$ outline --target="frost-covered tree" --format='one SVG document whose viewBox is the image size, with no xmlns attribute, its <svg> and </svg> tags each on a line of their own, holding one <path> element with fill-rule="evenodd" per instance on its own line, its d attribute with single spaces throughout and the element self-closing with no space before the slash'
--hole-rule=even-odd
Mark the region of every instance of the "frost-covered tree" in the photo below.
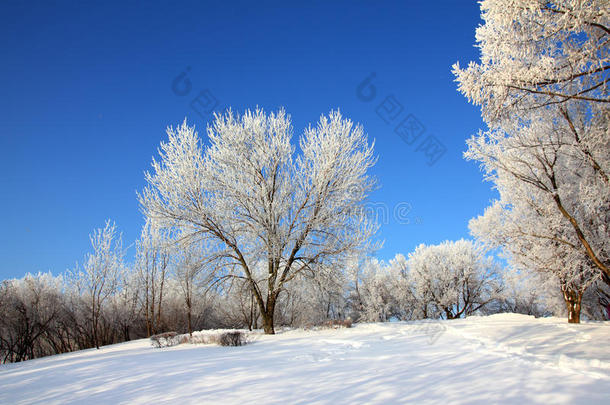
<svg viewBox="0 0 610 405">
<path fill-rule="evenodd" d="M 578 324 L 580 317 L 581 300 L 586 289 L 600 277 L 589 257 L 584 253 L 572 231 L 571 225 L 548 204 L 540 204 L 540 200 L 544 201 L 544 193 L 530 193 L 528 198 L 522 198 L 516 191 L 520 188 L 528 188 L 527 185 L 516 183 L 511 189 L 499 188 L 502 203 L 497 201 L 485 211 L 484 215 L 470 221 L 470 227 L 472 234 L 492 248 L 502 247 L 505 254 L 514 267 L 524 272 L 532 271 L 546 279 L 545 286 L 560 289 L 564 298 L 569 322 Z M 535 283 L 531 286 L 535 290 Z M 554 291 L 547 291 L 548 295 Z"/>
<path fill-rule="evenodd" d="M 605 0 L 579 1 L 540 1 L 522 0 L 512 1 L 486 0 L 481 3 L 483 25 L 477 29 L 477 41 L 482 55 L 479 63 L 471 62 L 467 68 L 454 67 L 460 91 L 481 108 L 483 116 L 490 129 L 471 139 L 466 157 L 481 162 L 488 178 L 505 191 L 500 202 L 504 207 L 519 199 L 531 199 L 534 210 L 543 211 L 553 224 L 553 234 L 562 233 L 561 243 L 566 252 L 574 248 L 579 249 L 606 280 L 610 281 L 610 183 L 609 179 L 610 157 L 608 74 L 610 67 L 610 6 Z"/>
<path fill-rule="evenodd" d="M 100 322 L 103 312 L 103 305 L 118 290 L 124 268 L 123 260 L 124 252 L 122 245 L 122 237 L 118 232 L 115 223 L 107 220 L 104 228 L 97 228 L 90 236 L 92 252 L 87 254 L 83 266 L 78 266 L 69 276 L 72 283 L 80 294 L 86 301 L 89 326 L 94 347 L 99 348 L 100 344 Z"/>
<path fill-rule="evenodd" d="M 583 101 L 600 107 L 610 102 L 610 96 L 607 91 L 608 70 L 610 70 L 610 6 L 607 0 L 510 0 L 482 0 L 480 4 L 484 23 L 476 29 L 477 46 L 481 52 L 480 62 L 471 62 L 463 70 L 456 62 L 454 69 L 461 92 L 482 109 L 484 119 L 489 123 L 498 124 L 505 120 L 513 121 L 514 117 L 530 110 L 548 106 L 564 106 L 573 101 Z"/>
<path fill-rule="evenodd" d="M 246 279 L 258 306 L 266 333 L 274 333 L 274 315 L 279 296 L 289 283 L 305 271 L 321 266 L 330 268 L 355 251 L 365 248 L 376 227 L 365 214 L 364 201 L 374 184 L 367 171 L 375 162 L 373 151 L 362 128 L 335 112 L 321 118 L 316 126 L 307 128 L 299 140 L 298 153 L 292 143 L 292 128 L 290 118 L 283 110 L 268 114 L 256 109 L 240 116 L 230 112 L 216 116 L 215 121 L 208 129 L 209 145 L 205 146 L 193 128 L 184 123 L 176 129 L 168 128 L 169 140 L 161 144 L 159 161 L 153 161 L 153 171 L 146 175 L 147 186 L 139 198 L 145 214 L 162 228 L 179 228 L 184 241 L 203 241 L 211 247 L 206 258 L 225 280 L 235 278 Z"/>
<path fill-rule="evenodd" d="M 147 335 L 149 336 L 157 333 L 162 329 L 162 321 L 163 295 L 165 283 L 168 275 L 171 256 L 171 240 L 170 235 L 156 228 L 147 220 L 142 229 L 140 238 L 136 243 L 136 247 L 135 270 L 137 274 L 140 287 L 139 295 L 146 322 Z"/>
<path fill-rule="evenodd" d="M 54 277 L 49 273 L 40 273 L 36 275 L 28 274 L 21 279 L 5 280 L 0 285 L 0 363 L 23 361 L 53 353 L 46 339 L 52 338 L 56 330 L 56 322 L 62 311 L 61 289 L 62 279 Z"/>
<path fill-rule="evenodd" d="M 358 305 L 355 309 L 357 321 L 379 322 L 379 321 L 420 319 L 425 316 L 421 308 L 421 302 L 416 298 L 413 284 L 410 275 L 407 270 L 407 260 L 403 255 L 397 254 L 389 263 L 373 258 L 366 258 L 360 262 L 355 264 L 353 276 L 355 280 L 354 288 L 355 300 Z"/>
<path fill-rule="evenodd" d="M 141 322 L 141 306 L 139 301 L 140 289 L 141 285 L 139 275 L 136 271 L 130 271 L 126 269 L 121 275 L 119 283 L 120 287 L 109 300 L 109 304 L 106 309 L 108 313 L 110 327 L 116 340 L 123 341 L 128 341 L 132 339 L 132 336 L 141 337 L 138 335 L 139 329 L 138 327 Z M 146 336 L 149 336 L 148 327 L 146 331 Z"/>
<path fill-rule="evenodd" d="M 345 297 L 347 289 L 346 270 L 342 265 L 341 268 L 314 268 L 303 272 L 288 285 L 280 298 L 279 318 L 282 323 L 293 326 L 306 326 L 321 325 L 331 320 L 346 319 L 346 306 Z"/>
<path fill-rule="evenodd" d="M 444 316 L 448 319 L 452 319 L 470 315 L 482 308 L 496 298 L 500 290 L 498 266 L 491 257 L 486 257 L 484 249 L 470 241 L 464 239 L 452 242 L 447 241 L 437 245 L 420 245 L 408 256 L 408 269 L 414 283 L 417 296 L 427 307 L 427 317 Z"/>
<path fill-rule="evenodd" d="M 209 253 L 205 245 L 200 243 L 183 246 L 174 256 L 174 276 L 181 290 L 187 318 L 187 332 L 192 335 L 193 329 L 193 308 L 197 299 L 198 298 L 204 299 L 205 297 L 196 297 L 201 285 L 209 284 L 210 277 L 215 273 L 209 269 L 215 264 L 210 262 L 207 256 Z"/>
<path fill-rule="evenodd" d="M 505 268 L 501 275 L 502 279 L 502 289 L 494 303 L 484 309 L 484 313 L 518 313 L 540 317 L 553 315 L 558 316 L 562 315 L 565 311 L 565 306 L 563 300 L 560 296 L 560 289 L 557 279 L 546 277 L 542 274 L 531 271 L 518 269 L 514 267 Z"/>
<path fill-rule="evenodd" d="M 587 256 L 600 273 L 606 274 L 610 251 L 610 186 L 592 165 L 588 164 L 584 155 L 571 142 L 570 128 L 553 119 L 550 114 L 530 121 L 527 125 L 512 128 L 509 133 L 498 129 L 468 140 L 469 149 L 465 157 L 481 161 L 488 179 L 494 182 L 500 193 L 499 206 L 508 211 L 514 211 L 513 220 L 506 222 L 521 228 L 524 239 L 539 235 L 539 239 L 552 239 L 560 244 L 566 252 L 575 250 Z M 603 167 L 610 165 L 610 142 L 603 147 L 596 149 L 594 153 Z M 499 231 L 490 226 L 489 231 Z M 515 232 L 509 230 L 514 240 Z"/>
</svg>

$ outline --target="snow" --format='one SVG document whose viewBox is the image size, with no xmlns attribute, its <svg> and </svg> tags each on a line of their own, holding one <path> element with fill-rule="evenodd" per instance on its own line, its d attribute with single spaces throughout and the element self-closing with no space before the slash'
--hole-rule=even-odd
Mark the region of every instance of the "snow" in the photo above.
<svg viewBox="0 0 610 405">
<path fill-rule="evenodd" d="M 347 404 L 430 403 L 464 404 L 565 403 L 606 403 L 610 395 L 610 350 L 608 346 L 610 322 L 570 325 L 560 318 L 537 319 L 523 315 L 502 314 L 485 317 L 471 317 L 459 320 L 359 324 L 350 329 L 296 330 L 281 331 L 275 336 L 252 334 L 252 343 L 242 347 L 222 347 L 210 345 L 184 345 L 161 349 L 152 348 L 147 339 L 19 363 L 0 366 L 0 404 L 90 404 L 211 403 L 234 404 L 247 402 L 304 404 L 321 403 Z"/>
</svg>

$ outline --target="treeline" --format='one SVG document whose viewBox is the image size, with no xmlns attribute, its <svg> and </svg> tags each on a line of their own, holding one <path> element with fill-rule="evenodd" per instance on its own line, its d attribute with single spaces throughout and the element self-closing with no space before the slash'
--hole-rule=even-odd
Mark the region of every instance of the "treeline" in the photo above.
<svg viewBox="0 0 610 405">
<path fill-rule="evenodd" d="M 92 235 L 92 253 L 86 257 L 84 265 L 57 277 L 49 273 L 29 274 L 22 278 L 3 281 L 0 287 L 0 360 L 4 363 L 21 361 L 49 355 L 102 346 L 145 337 L 168 331 L 183 333 L 206 329 L 227 328 L 257 329 L 262 327 L 261 315 L 246 279 L 223 280 L 216 272 L 214 277 L 203 271 L 204 263 L 198 260 L 194 249 L 186 252 L 164 240 L 167 236 L 146 225 L 136 246 L 136 259 L 130 266 L 125 265 L 120 239 L 114 224 L 107 223 L 105 228 L 97 230 Z M 280 295 L 275 315 L 277 325 L 295 327 L 312 327 L 333 320 L 351 319 L 355 322 L 458 318 L 480 313 L 517 312 L 538 316 L 565 315 L 560 288 L 503 269 L 484 254 L 483 250 L 473 242 L 461 240 L 433 246 L 421 245 L 407 257 L 398 255 L 387 263 L 370 257 L 346 261 L 341 269 L 303 273 Z M 605 319 L 604 305 L 593 287 L 583 300 L 583 313 L 591 319 Z"/>
</svg>

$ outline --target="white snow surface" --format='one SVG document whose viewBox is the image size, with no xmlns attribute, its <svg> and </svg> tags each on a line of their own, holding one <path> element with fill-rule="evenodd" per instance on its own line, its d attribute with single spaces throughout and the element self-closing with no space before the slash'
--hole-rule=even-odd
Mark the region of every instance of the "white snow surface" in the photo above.
<svg viewBox="0 0 610 405">
<path fill-rule="evenodd" d="M 608 404 L 610 397 L 610 322 L 569 325 L 565 319 L 551 318 L 539 319 L 517 314 L 501 314 L 485 317 L 471 317 L 460 320 L 357 324 L 352 329 L 289 330 L 270 336 L 251 334 L 251 344 L 240 347 L 186 344 L 164 349 L 153 348 L 147 339 L 0 366 L 0 404 L 232 404 L 252 403 L 271 404 L 393 404 L 398 403 L 433 404 Z"/>
</svg>

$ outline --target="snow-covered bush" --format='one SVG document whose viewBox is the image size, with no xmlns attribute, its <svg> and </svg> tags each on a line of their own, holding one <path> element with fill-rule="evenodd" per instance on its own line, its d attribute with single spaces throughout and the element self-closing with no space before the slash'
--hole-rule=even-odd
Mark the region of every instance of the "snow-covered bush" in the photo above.
<svg viewBox="0 0 610 405">
<path fill-rule="evenodd" d="M 166 333 L 157 334 L 150 337 L 151 343 L 153 346 L 158 348 L 169 347 L 175 346 L 181 343 L 182 341 L 179 335 L 175 332 L 164 332 Z"/>
</svg>

